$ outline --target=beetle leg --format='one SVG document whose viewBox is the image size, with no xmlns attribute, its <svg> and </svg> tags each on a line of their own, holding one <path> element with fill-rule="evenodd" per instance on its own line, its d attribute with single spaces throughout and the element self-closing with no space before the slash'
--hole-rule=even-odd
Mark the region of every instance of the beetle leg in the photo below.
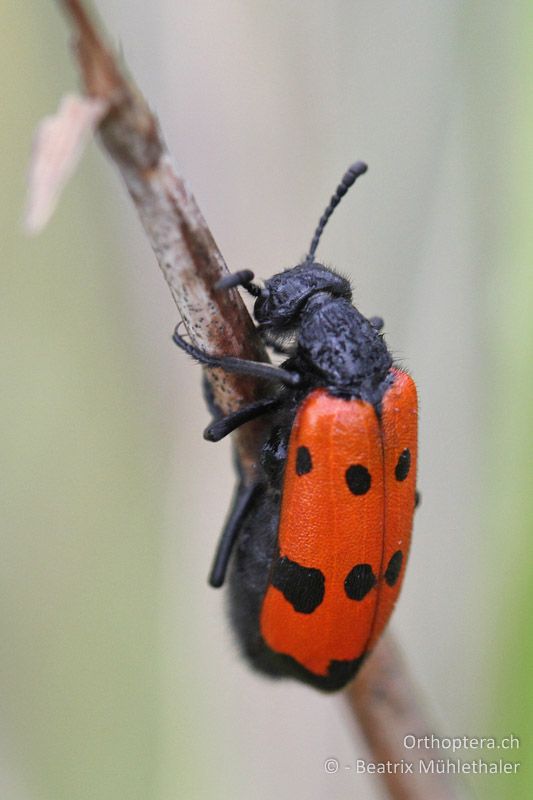
<svg viewBox="0 0 533 800">
<path fill-rule="evenodd" d="M 234 412 L 212 422 L 208 425 L 203 434 L 204 439 L 216 443 L 243 424 L 254 419 L 263 414 L 273 410 L 281 403 L 278 397 L 262 399 L 246 405 Z"/>
<path fill-rule="evenodd" d="M 221 587 L 224 582 L 230 557 L 240 529 L 241 524 L 260 486 L 259 483 L 248 484 L 240 483 L 237 488 L 234 500 L 229 515 L 218 543 L 212 568 L 209 577 L 209 584 L 215 588 Z"/>
<path fill-rule="evenodd" d="M 289 386 L 297 386 L 300 382 L 300 375 L 296 372 L 292 372 L 268 363 L 252 361 L 230 356 L 221 356 L 208 354 L 188 342 L 180 336 L 176 327 L 173 336 L 173 340 L 175 344 L 202 364 L 214 368 L 221 368 L 228 372 L 271 380 L 277 380 Z"/>
</svg>

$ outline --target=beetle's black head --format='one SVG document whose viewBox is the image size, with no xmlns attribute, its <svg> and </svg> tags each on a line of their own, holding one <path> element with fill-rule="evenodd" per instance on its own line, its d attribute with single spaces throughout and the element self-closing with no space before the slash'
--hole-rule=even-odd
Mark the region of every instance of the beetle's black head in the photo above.
<svg viewBox="0 0 533 800">
<path fill-rule="evenodd" d="M 257 298 L 254 307 L 254 316 L 262 328 L 277 333 L 287 332 L 295 327 L 306 303 L 317 293 L 325 293 L 331 297 L 351 300 L 351 289 L 347 280 L 323 265 L 315 261 L 315 253 L 324 229 L 335 208 L 356 180 L 367 171 L 367 166 L 362 162 L 355 162 L 345 173 L 320 219 L 315 231 L 308 253 L 303 262 L 295 267 L 276 274 L 263 284 L 254 281 L 254 274 L 248 269 L 223 277 L 215 287 L 228 289 L 240 285 Z"/>
<path fill-rule="evenodd" d="M 334 300 L 343 300 L 351 302 L 352 293 L 348 280 L 329 268 L 315 261 L 315 253 L 325 227 L 334 210 L 349 189 L 359 177 L 367 171 L 367 166 L 362 162 L 356 162 L 347 170 L 320 219 L 313 236 L 308 253 L 302 262 L 296 266 L 276 274 L 263 283 L 255 281 L 253 271 L 243 270 L 224 277 L 216 285 L 217 289 L 226 289 L 241 286 L 256 298 L 254 308 L 254 316 L 261 329 L 269 334 L 270 341 L 280 343 L 296 332 L 307 306 L 317 295 Z"/>
<path fill-rule="evenodd" d="M 254 316 L 261 327 L 277 331 L 293 327 L 298 321 L 302 310 L 311 297 L 319 292 L 324 292 L 333 297 L 341 297 L 351 301 L 351 287 L 346 279 L 319 263 L 312 262 L 301 264 L 274 275 L 266 281 L 254 304 Z"/>
</svg>

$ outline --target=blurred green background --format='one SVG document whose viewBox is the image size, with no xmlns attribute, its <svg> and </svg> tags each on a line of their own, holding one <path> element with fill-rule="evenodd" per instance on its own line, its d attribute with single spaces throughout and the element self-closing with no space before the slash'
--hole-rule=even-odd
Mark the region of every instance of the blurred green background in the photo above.
<svg viewBox="0 0 533 800">
<path fill-rule="evenodd" d="M 421 399 L 420 508 L 408 577 L 393 625 L 435 718 L 435 731 L 445 735 L 517 735 L 522 747 L 508 756 L 523 763 L 518 775 L 469 780 L 478 797 L 525 799 L 533 795 L 531 736 L 533 732 L 532 443 L 533 349 L 531 207 L 531 93 L 532 5 L 527 2 L 377 2 L 261 0 L 183 3 L 109 0 L 96 6 L 151 105 L 232 269 L 250 267 L 264 276 L 300 260 L 318 217 L 345 166 L 359 157 L 370 163 L 369 173 L 336 214 L 320 246 L 320 257 L 353 277 L 357 305 L 366 313 L 384 315 L 389 346 L 418 381 Z M 0 129 L 3 200 L 0 216 L 4 259 L 2 274 L 1 509 L 0 797 L 10 800 L 88 800 L 202 798 L 381 798 L 381 787 L 351 773 L 324 774 L 325 757 L 352 765 L 365 749 L 352 730 L 341 698 L 320 697 L 305 687 L 269 682 L 250 674 L 236 653 L 225 619 L 222 595 L 206 587 L 206 573 L 232 488 L 229 445 L 211 446 L 200 437 L 207 418 L 200 396 L 200 373 L 169 341 L 177 315 L 124 190 L 95 145 L 91 146 L 46 232 L 32 240 L 21 233 L 25 180 L 33 130 L 77 81 L 67 43 L 67 29 L 55 3 L 6 1 L 2 13 L 3 122 Z"/>
</svg>

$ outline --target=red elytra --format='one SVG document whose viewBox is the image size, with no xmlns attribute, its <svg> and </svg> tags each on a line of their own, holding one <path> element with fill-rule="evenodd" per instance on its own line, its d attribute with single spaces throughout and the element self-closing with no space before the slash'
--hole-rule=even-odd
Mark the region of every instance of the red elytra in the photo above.
<svg viewBox="0 0 533 800">
<path fill-rule="evenodd" d="M 281 558 L 286 558 L 302 567 L 320 571 L 324 577 L 323 599 L 309 614 L 297 611 L 280 590 L 271 584 L 265 595 L 260 616 L 260 629 L 267 646 L 275 652 L 289 656 L 316 676 L 326 676 L 331 662 L 358 660 L 372 647 L 389 619 L 400 590 L 410 543 L 415 501 L 417 453 L 417 398 L 415 385 L 409 374 L 393 368 L 393 381 L 384 394 L 379 415 L 373 405 L 358 399 L 342 399 L 321 388 L 314 391 L 301 404 L 291 431 L 283 491 L 278 538 Z M 306 471 L 297 469 L 298 454 L 306 451 Z M 355 476 L 350 488 L 350 475 Z"/>
</svg>

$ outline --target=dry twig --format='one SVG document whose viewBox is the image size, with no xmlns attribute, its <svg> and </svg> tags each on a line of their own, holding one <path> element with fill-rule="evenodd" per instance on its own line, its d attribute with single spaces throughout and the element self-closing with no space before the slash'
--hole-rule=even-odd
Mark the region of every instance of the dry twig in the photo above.
<svg viewBox="0 0 533 800">
<path fill-rule="evenodd" d="M 391 796 L 396 800 L 458 800 L 466 797 L 464 786 L 455 783 L 452 775 L 425 773 L 418 768 L 421 759 L 427 764 L 432 760 L 442 758 L 442 754 L 428 746 L 419 747 L 404 746 L 404 740 L 407 735 L 430 742 L 435 729 L 430 727 L 425 709 L 418 697 L 418 690 L 411 678 L 401 653 L 390 633 L 386 632 L 382 637 L 356 679 L 346 690 L 351 709 L 354 711 L 371 752 L 373 761 L 399 763 L 403 760 L 414 763 L 413 773 L 387 773 L 383 775 Z"/>
<path fill-rule="evenodd" d="M 253 360 L 267 360 L 266 352 L 237 290 L 214 293 L 214 284 L 227 270 L 224 260 L 196 203 L 184 180 L 180 175 L 162 137 L 157 120 L 134 84 L 124 76 L 110 50 L 88 16 L 81 0 L 61 0 L 75 31 L 75 49 L 86 93 L 85 103 L 97 104 L 100 110 L 99 133 L 101 142 L 120 172 L 136 208 L 188 333 L 194 343 L 207 351 L 237 356 Z M 58 168 L 52 173 L 42 166 L 47 160 L 50 149 L 49 137 L 37 136 L 30 176 L 46 175 L 47 187 L 32 180 L 26 221 L 46 219 L 51 209 L 42 209 L 41 195 L 55 198 L 65 170 Z M 222 412 L 227 413 L 255 399 L 260 390 L 255 381 L 246 377 L 224 374 L 217 370 L 208 370 L 207 376 L 215 402 Z M 256 466 L 256 456 L 261 433 L 261 421 L 250 423 L 235 433 L 234 440 L 246 477 L 253 482 Z M 72 143 L 72 129 L 68 135 L 64 128 L 73 126 L 61 108 L 54 120 L 46 122 L 46 129 L 52 128 L 59 139 L 71 139 L 70 149 L 78 151 L 80 147 Z M 85 137 L 86 128 L 79 123 L 79 137 Z"/>
<path fill-rule="evenodd" d="M 61 185 L 73 167 L 88 129 L 97 124 L 102 144 L 121 174 L 132 198 L 177 307 L 193 342 L 207 351 L 234 355 L 253 360 L 267 360 L 265 350 L 237 291 L 214 293 L 213 285 L 227 271 L 223 258 L 191 193 L 177 171 L 162 137 L 157 120 L 132 81 L 125 77 L 114 56 L 89 18 L 81 0 L 61 0 L 76 35 L 76 52 L 86 96 L 66 109 L 78 108 L 79 115 L 74 118 L 62 108 L 57 116 L 46 124 L 45 133 L 37 138 L 31 172 L 28 225 L 35 230 L 42 226 L 51 212 Z M 424 735 L 429 731 L 405 666 L 388 636 L 384 639 L 347 692 L 351 707 L 359 720 L 374 760 L 398 761 L 407 756 L 402 746 L 405 733 Z M 457 796 L 442 776 L 392 775 L 386 778 L 390 796 L 399 800 L 451 800 Z M 260 396 L 261 387 L 252 379 L 208 370 L 207 375 L 215 401 L 223 412 L 229 412 Z M 253 481 L 263 424 L 260 420 L 246 425 L 234 434 L 234 442 L 248 479 Z M 50 132 L 68 142 L 67 153 L 58 156 L 50 141 Z M 55 153 L 55 165 L 48 160 L 50 152 Z"/>
</svg>

